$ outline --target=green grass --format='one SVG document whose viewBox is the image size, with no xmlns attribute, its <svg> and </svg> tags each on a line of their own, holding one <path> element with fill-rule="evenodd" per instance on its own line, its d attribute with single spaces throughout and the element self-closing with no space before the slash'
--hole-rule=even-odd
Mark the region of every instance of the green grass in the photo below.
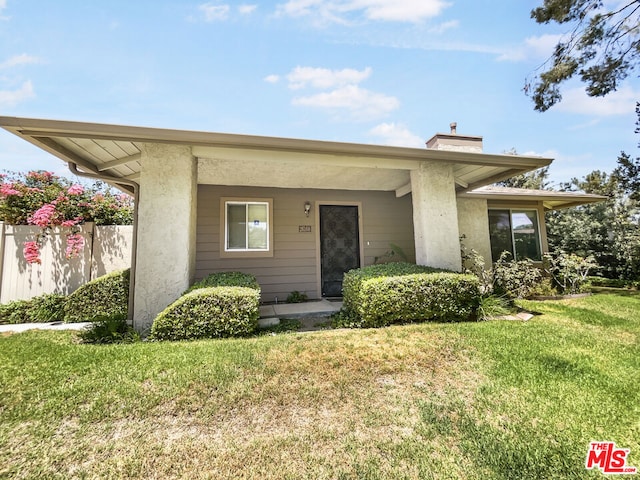
<svg viewBox="0 0 640 480">
<path fill-rule="evenodd" d="M 542 314 L 527 322 L 509 321 L 408 325 L 378 329 L 342 330 L 265 335 L 249 339 L 95 346 L 79 344 L 75 333 L 33 331 L 0 338 L 0 478 L 220 478 L 421 479 L 425 478 L 506 479 L 604 478 L 600 473 L 583 469 L 589 441 L 610 440 L 630 450 L 629 464 L 640 467 L 640 293 L 607 291 L 587 298 L 548 302 L 522 302 L 521 306 Z"/>
</svg>

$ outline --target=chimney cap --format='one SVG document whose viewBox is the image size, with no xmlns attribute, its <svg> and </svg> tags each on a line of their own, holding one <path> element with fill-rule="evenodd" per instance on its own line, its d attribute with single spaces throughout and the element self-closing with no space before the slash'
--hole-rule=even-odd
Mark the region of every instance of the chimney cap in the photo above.
<svg viewBox="0 0 640 480">
<path fill-rule="evenodd" d="M 450 125 L 450 131 L 451 135 L 456 135 L 457 133 L 456 128 L 457 130 L 457 122 L 451 122 Z"/>
</svg>

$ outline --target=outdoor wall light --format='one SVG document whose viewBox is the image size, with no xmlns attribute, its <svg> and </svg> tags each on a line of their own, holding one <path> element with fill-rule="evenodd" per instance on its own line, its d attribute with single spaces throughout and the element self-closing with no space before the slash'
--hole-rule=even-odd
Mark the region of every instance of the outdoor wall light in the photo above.
<svg viewBox="0 0 640 480">
<path fill-rule="evenodd" d="M 309 217 L 310 212 L 311 208 L 311 205 L 309 201 L 306 201 L 304 205 L 304 211 L 306 216 Z"/>
</svg>

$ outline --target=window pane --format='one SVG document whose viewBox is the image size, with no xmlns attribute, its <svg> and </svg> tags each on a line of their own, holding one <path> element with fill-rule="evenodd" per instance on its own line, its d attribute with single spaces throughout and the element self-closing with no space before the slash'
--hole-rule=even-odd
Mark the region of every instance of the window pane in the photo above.
<svg viewBox="0 0 640 480">
<path fill-rule="evenodd" d="M 268 210 L 266 204 L 248 204 L 248 240 L 249 242 L 248 249 L 268 250 Z"/>
<path fill-rule="evenodd" d="M 516 259 L 520 260 L 526 258 L 533 260 L 541 260 L 541 251 L 539 241 L 538 224 L 536 211 L 512 211 L 512 225 Z"/>
<path fill-rule="evenodd" d="M 242 204 L 227 204 L 227 249 L 246 249 L 246 205 Z"/>
<path fill-rule="evenodd" d="M 494 262 L 498 260 L 503 251 L 507 251 L 513 254 L 513 250 L 511 232 L 510 214 L 508 210 L 489 210 L 489 226 L 492 260 Z"/>
</svg>

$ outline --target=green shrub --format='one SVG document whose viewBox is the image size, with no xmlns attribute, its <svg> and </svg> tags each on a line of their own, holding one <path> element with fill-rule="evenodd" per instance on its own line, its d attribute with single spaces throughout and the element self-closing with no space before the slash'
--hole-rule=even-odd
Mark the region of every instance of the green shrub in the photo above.
<svg viewBox="0 0 640 480">
<path fill-rule="evenodd" d="M 494 284 L 494 293 L 512 298 L 525 298 L 532 295 L 533 291 L 540 282 L 543 277 L 542 271 L 534 265 L 533 261 L 529 259 L 517 260 L 510 260 L 511 253 L 504 252 L 493 266 Z"/>
<path fill-rule="evenodd" d="M 389 264 L 375 265 L 346 272 L 343 283 L 343 302 L 350 322 L 354 321 L 364 327 L 374 327 L 409 321 L 438 320 L 446 321 L 465 320 L 474 315 L 480 300 L 480 288 L 477 276 L 440 271 L 431 268 L 402 263 Z"/>
<path fill-rule="evenodd" d="M 254 332 L 257 328 L 259 315 L 259 300 L 260 294 L 255 288 L 241 287 L 210 287 L 197 289 L 182 296 L 157 316 L 152 325 L 150 338 L 154 340 L 175 340 L 245 336 Z"/>
<path fill-rule="evenodd" d="M 45 294 L 31 299 L 28 312 L 31 322 L 55 322 L 64 320 L 64 308 L 67 300 L 66 296 L 58 294 Z"/>
<path fill-rule="evenodd" d="M 31 321 L 29 311 L 31 304 L 28 300 L 17 300 L 8 303 L 0 305 L 0 324 L 9 324 L 30 323 Z"/>
<path fill-rule="evenodd" d="M 593 257 L 589 256 L 585 258 L 574 254 L 559 251 L 552 254 L 544 254 L 545 270 L 552 278 L 555 286 L 562 295 L 575 294 L 582 293 L 589 290 L 590 286 L 588 279 L 589 272 L 597 268 L 598 266 Z"/>
<path fill-rule="evenodd" d="M 621 288 L 640 288 L 640 281 L 634 281 L 619 279 L 611 279 L 602 277 L 594 276 L 588 276 L 587 279 L 591 286 L 598 287 Z"/>
<path fill-rule="evenodd" d="M 254 275 L 238 272 L 220 272 L 208 275 L 208 276 L 192 285 L 185 293 L 188 293 L 196 289 L 220 286 L 234 286 L 251 288 L 260 291 L 260 287 Z"/>
<path fill-rule="evenodd" d="M 126 269 L 100 277 L 84 285 L 67 297 L 67 301 L 65 305 L 65 312 L 64 321 L 68 323 L 90 321 L 102 317 L 110 317 L 120 315 L 127 317 L 128 311 L 129 281 L 130 270 Z"/>
<path fill-rule="evenodd" d="M 493 295 L 488 295 L 481 298 L 477 311 L 477 319 L 480 321 L 484 321 L 503 316 L 510 315 L 513 311 L 513 307 L 507 299 Z"/>
<path fill-rule="evenodd" d="M 305 293 L 295 290 L 290 293 L 287 297 L 286 302 L 289 303 L 300 303 L 305 302 L 308 298 L 309 297 Z"/>
<path fill-rule="evenodd" d="M 120 314 L 118 315 L 97 317 L 92 325 L 78 334 L 83 343 L 92 344 L 132 343 L 140 341 L 140 336 L 127 322 L 127 316 Z"/>
</svg>

